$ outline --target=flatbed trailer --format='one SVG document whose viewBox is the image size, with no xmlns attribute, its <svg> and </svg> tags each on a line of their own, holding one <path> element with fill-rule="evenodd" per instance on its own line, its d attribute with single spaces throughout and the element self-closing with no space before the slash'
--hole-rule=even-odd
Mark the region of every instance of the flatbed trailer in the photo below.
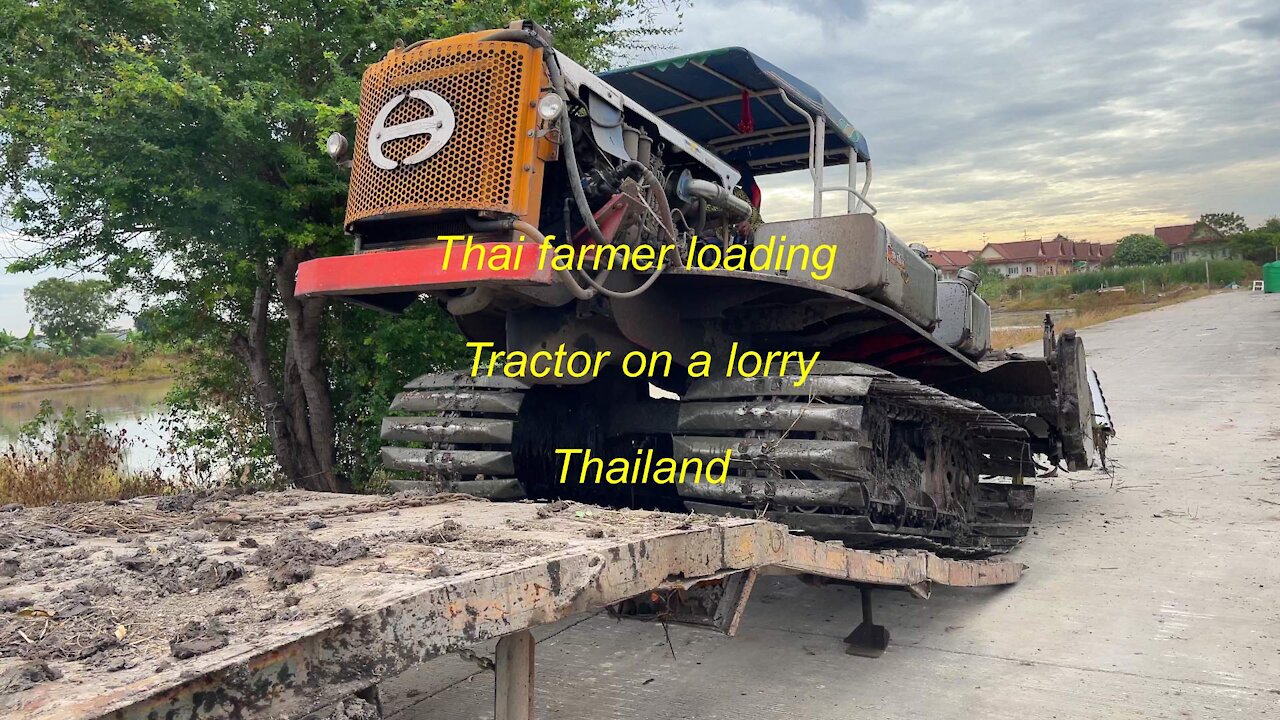
<svg viewBox="0 0 1280 720">
<path fill-rule="evenodd" d="M 4 621 L 0 660 L 0 717 L 71 720 L 106 718 L 300 718 L 358 697 L 363 707 L 378 710 L 378 684 L 434 657 L 461 651 L 495 672 L 495 719 L 514 720 L 532 717 L 535 643 L 529 629 L 579 614 L 605 610 L 623 617 L 704 625 L 733 635 L 758 574 L 787 573 L 852 583 L 864 589 L 864 620 L 850 640 L 888 641 L 871 622 L 868 588 L 895 588 L 926 598 L 932 584 L 969 587 L 1014 584 L 1025 568 L 1009 560 L 954 560 L 919 551 L 871 552 L 797 536 L 780 524 L 754 519 L 607 509 L 573 503 L 493 503 L 457 495 L 355 496 L 292 491 L 234 496 L 224 493 L 11 510 L 0 514 L 0 604 Z M 466 649 L 498 638 L 493 660 Z"/>
</svg>

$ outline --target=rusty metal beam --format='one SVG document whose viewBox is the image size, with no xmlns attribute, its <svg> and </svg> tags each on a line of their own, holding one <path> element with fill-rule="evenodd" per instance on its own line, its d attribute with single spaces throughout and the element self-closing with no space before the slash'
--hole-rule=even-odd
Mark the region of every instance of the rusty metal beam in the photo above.
<svg viewBox="0 0 1280 720">
<path fill-rule="evenodd" d="M 1024 567 L 1016 563 L 942 560 L 924 552 L 874 553 L 792 535 L 784 526 L 764 521 L 745 519 L 631 536 L 611 544 L 579 545 L 513 565 L 474 571 L 365 599 L 332 617 L 283 623 L 258 637 L 242 638 L 222 649 L 127 684 L 79 687 L 53 686 L 35 688 L 22 696 L 19 716 L 36 720 L 199 718 L 295 718 L 326 707 L 434 657 L 583 612 L 599 609 L 665 585 L 674 577 L 697 579 L 768 567 L 875 585 L 926 588 L 933 582 L 963 586 L 1006 584 L 1017 581 Z M 745 602 L 748 583 L 716 613 L 725 629 L 733 632 Z"/>
</svg>

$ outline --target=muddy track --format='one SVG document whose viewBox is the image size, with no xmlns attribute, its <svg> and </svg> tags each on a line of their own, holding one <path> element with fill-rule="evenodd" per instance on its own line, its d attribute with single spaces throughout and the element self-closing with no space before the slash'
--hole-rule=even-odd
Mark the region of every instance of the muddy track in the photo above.
<svg viewBox="0 0 1280 720">
<path fill-rule="evenodd" d="M 684 507 L 699 513 L 769 518 L 821 539 L 836 540 L 856 549 L 916 548 L 956 557 L 987 556 L 1012 549 L 1029 531 L 1035 490 L 1029 485 L 977 481 L 984 466 L 1018 459 L 992 455 L 992 446 L 1009 447 L 1024 431 L 997 414 L 926 385 L 857 363 L 821 362 L 805 384 L 792 377 L 708 379 L 694 382 L 681 402 L 594 403 L 579 389 L 530 388 L 517 381 L 456 373 L 429 375 L 416 379 L 396 399 L 383 425 L 385 467 L 413 474 L 406 486 L 466 492 L 496 499 L 570 497 L 613 506 L 660 501 L 664 497 L 620 492 L 616 486 L 557 486 L 548 482 L 547 459 L 555 446 L 607 449 L 649 447 L 677 460 L 709 460 L 731 451 L 730 473 L 722 484 L 683 482 L 673 487 Z M 540 393 L 537 412 L 525 403 L 530 393 Z M 562 391 L 559 402 L 545 401 Z"/>
</svg>

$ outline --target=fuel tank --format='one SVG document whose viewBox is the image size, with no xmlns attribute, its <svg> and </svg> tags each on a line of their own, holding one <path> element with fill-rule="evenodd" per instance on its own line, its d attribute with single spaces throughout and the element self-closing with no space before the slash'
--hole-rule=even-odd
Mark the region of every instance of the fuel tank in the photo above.
<svg viewBox="0 0 1280 720">
<path fill-rule="evenodd" d="M 989 305 L 975 292 L 977 277 L 967 270 L 960 270 L 966 277 L 938 281 L 937 309 L 938 325 L 933 331 L 934 337 L 967 356 L 976 357 L 983 355 L 991 346 L 991 313 Z"/>
<path fill-rule="evenodd" d="M 768 223 L 763 224 L 754 232 L 757 246 L 776 236 L 778 244 L 793 245 L 804 245 L 813 250 L 826 244 L 836 248 L 828 277 L 811 277 L 811 270 L 794 269 L 779 272 L 788 276 L 809 278 L 824 284 L 872 298 L 890 307 L 925 329 L 931 330 L 937 325 L 937 271 L 930 263 L 911 249 L 882 223 L 866 213 Z"/>
</svg>

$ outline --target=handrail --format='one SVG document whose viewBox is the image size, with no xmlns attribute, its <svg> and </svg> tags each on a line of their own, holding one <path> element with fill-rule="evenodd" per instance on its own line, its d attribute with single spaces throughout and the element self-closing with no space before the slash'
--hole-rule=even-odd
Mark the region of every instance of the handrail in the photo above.
<svg viewBox="0 0 1280 720">
<path fill-rule="evenodd" d="M 822 192 L 846 192 L 850 194 L 861 203 L 866 205 L 871 210 L 870 214 L 874 216 L 877 212 L 877 208 L 859 191 L 849 186 L 836 186 L 834 187 L 826 187 L 822 188 Z"/>
<path fill-rule="evenodd" d="M 858 201 L 856 206 L 849 207 L 848 212 L 852 214 L 861 211 L 861 206 L 866 205 L 874 216 L 879 211 L 867 198 L 872 176 L 871 161 L 866 162 L 866 175 L 861 192 L 855 188 L 857 160 L 856 150 L 849 149 L 849 185 L 828 188 L 824 187 L 825 153 L 825 119 L 819 116 L 816 123 L 814 117 L 791 99 L 785 91 L 780 91 L 777 96 L 789 107 L 801 115 L 807 121 L 810 136 L 808 165 L 811 178 L 814 184 L 813 214 L 814 218 L 822 217 L 822 195 L 827 192 L 847 192 Z"/>
</svg>

